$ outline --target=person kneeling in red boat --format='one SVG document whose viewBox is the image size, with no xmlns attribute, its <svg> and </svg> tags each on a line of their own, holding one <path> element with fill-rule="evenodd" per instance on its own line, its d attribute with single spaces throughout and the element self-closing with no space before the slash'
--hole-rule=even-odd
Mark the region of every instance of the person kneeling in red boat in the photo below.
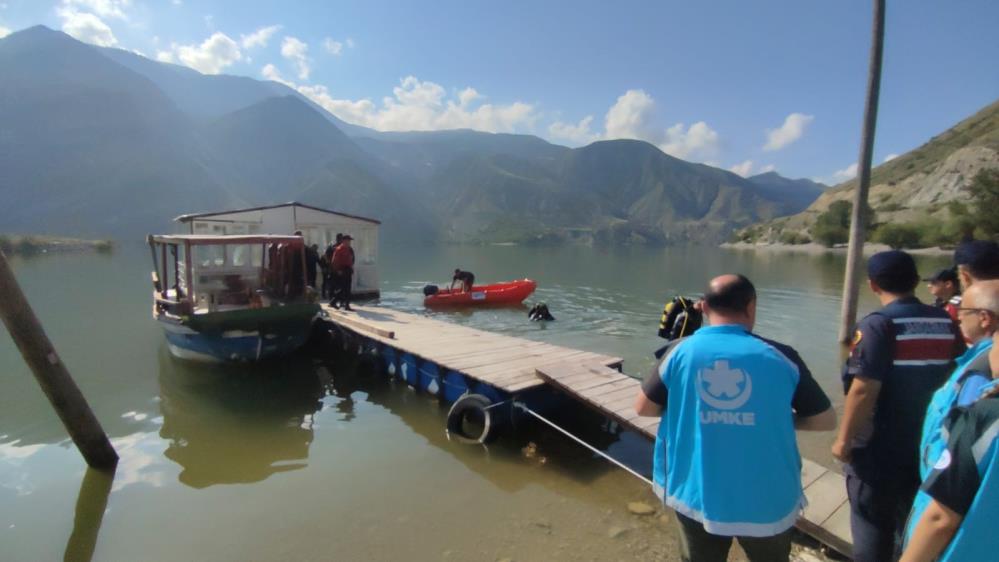
<svg viewBox="0 0 999 562">
<path fill-rule="evenodd" d="M 468 271 L 463 271 L 456 268 L 454 274 L 450 288 L 453 292 L 455 283 L 462 282 L 462 292 L 471 292 L 474 283 L 475 277 L 473 273 Z"/>
</svg>

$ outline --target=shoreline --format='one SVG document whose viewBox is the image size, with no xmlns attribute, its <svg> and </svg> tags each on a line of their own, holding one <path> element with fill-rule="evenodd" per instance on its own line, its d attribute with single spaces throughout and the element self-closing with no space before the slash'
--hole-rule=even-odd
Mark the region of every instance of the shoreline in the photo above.
<svg viewBox="0 0 999 562">
<path fill-rule="evenodd" d="M 43 235 L 32 235 L 0 234 L 0 251 L 9 256 L 25 257 L 53 253 L 81 253 L 85 252 L 102 253 L 110 253 L 114 250 L 115 242 L 109 239 L 101 240 L 93 240 Z"/>
<path fill-rule="evenodd" d="M 846 253 L 846 245 L 838 245 L 834 247 L 827 247 L 814 242 L 806 244 L 795 245 L 779 243 L 768 243 L 728 242 L 718 246 L 727 249 L 748 250 L 766 252 L 793 252 L 813 254 L 830 253 Z M 949 256 L 953 254 L 953 249 L 938 247 L 930 247 L 928 248 L 902 249 L 908 253 L 913 255 L 936 256 Z M 887 245 L 875 243 L 865 243 L 863 250 L 863 255 L 868 256 L 875 253 L 893 249 Z"/>
</svg>

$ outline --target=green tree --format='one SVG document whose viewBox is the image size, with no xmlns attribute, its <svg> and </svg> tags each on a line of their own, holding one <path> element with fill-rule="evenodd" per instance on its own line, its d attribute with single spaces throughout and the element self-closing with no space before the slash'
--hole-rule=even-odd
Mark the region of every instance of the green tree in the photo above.
<svg viewBox="0 0 999 562">
<path fill-rule="evenodd" d="M 852 203 L 844 200 L 832 202 L 826 212 L 817 217 L 815 225 L 811 228 L 812 238 L 827 247 L 848 242 L 852 208 Z M 868 204 L 864 215 L 865 223 L 869 227 L 873 224 L 875 215 L 873 210 Z"/>
<path fill-rule="evenodd" d="M 894 249 L 913 248 L 921 245 L 921 240 L 924 234 L 920 227 L 914 224 L 910 224 L 888 223 L 881 226 L 875 233 L 874 237 L 875 241 L 885 244 Z"/>
<path fill-rule="evenodd" d="M 999 215 L 996 211 L 999 206 L 999 169 L 982 169 L 974 177 L 969 187 L 975 207 L 971 214 L 977 226 L 985 236 L 995 239 L 999 234 Z"/>
</svg>

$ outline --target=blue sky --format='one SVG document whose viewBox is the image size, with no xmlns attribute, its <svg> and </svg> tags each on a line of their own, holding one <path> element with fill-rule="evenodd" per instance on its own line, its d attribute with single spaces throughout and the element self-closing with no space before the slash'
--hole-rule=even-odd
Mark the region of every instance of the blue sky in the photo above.
<svg viewBox="0 0 999 562">
<path fill-rule="evenodd" d="M 467 128 L 535 134 L 556 143 L 577 146 L 604 138 L 642 138 L 673 155 L 749 174 L 772 169 L 791 177 L 810 177 L 833 183 L 848 178 L 858 150 L 870 38 L 871 2 L 864 0 L 818 2 L 805 0 L 496 2 L 452 1 L 267 2 L 215 0 L 0 0 L 0 35 L 37 24 L 63 30 L 85 41 L 135 50 L 151 58 L 189 65 L 203 72 L 234 74 L 285 81 L 347 121 L 383 130 Z M 999 2 L 984 0 L 889 0 L 882 92 L 875 161 L 911 150 L 999 97 L 999 33 Z"/>
</svg>

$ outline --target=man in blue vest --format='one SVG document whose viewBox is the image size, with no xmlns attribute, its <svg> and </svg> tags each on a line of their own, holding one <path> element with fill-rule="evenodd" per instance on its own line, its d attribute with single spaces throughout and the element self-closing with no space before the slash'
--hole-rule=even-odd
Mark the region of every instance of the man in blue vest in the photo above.
<svg viewBox="0 0 999 562">
<path fill-rule="evenodd" d="M 756 313 L 756 292 L 751 282 L 742 275 L 724 275 L 712 280 L 701 305 L 709 325 L 671 344 L 662 361 L 643 384 L 634 406 L 640 416 L 662 416 L 654 452 L 654 492 L 675 511 L 681 534 L 682 560 L 724 561 L 735 537 L 752 561 L 788 560 L 791 530 L 805 503 L 801 482 L 801 464 L 794 429 L 827 431 L 835 428 L 835 415 L 828 399 L 794 349 L 752 334 Z"/>
<path fill-rule="evenodd" d="M 979 281 L 971 286 L 963 297 L 962 305 L 957 311 L 960 329 L 964 339 L 972 345 L 957 360 L 956 367 L 946 382 L 934 393 L 924 420 L 920 445 L 920 477 L 924 482 L 946 445 L 947 438 L 943 430 L 945 420 L 951 409 L 957 406 L 968 406 L 979 398 L 982 387 L 990 381 L 989 352 L 993 344 L 993 337 L 999 324 L 999 281 Z"/>
<path fill-rule="evenodd" d="M 950 411 L 945 424 L 949 437 L 947 447 L 935 463 L 934 469 L 921 487 L 917 501 L 925 499 L 925 508 L 919 513 L 913 513 L 901 562 L 960 561 L 996 560 L 999 547 L 999 536 L 994 529 L 999 518 L 999 412 L 999 397 L 988 396 L 967 407 L 958 407 Z M 999 377 L 999 347 L 994 345 L 991 354 L 992 377 Z"/>
<path fill-rule="evenodd" d="M 922 303 L 913 295 L 919 279 L 913 258 L 900 250 L 876 253 L 868 261 L 869 286 L 883 305 L 882 309 L 867 316 L 859 322 L 843 377 L 846 396 L 842 423 L 831 453 L 845 464 L 846 485 L 850 503 L 854 561 L 859 562 L 880 562 L 892 560 L 900 543 L 906 518 L 919 485 L 919 452 L 920 430 L 932 395 L 946 379 L 953 364 L 953 358 L 962 352 L 964 345 L 956 327 L 944 310 Z"/>
</svg>

